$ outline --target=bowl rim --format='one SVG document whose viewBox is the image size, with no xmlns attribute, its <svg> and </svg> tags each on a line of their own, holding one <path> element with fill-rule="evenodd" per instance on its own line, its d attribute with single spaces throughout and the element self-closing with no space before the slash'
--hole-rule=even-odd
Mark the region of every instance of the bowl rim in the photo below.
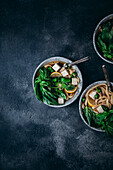
<svg viewBox="0 0 113 170">
<path fill-rule="evenodd" d="M 107 82 L 103 80 L 100 81 L 97 81 L 87 86 L 83 92 L 82 93 L 79 100 L 79 113 L 81 118 L 86 125 L 90 128 L 96 131 L 103 132 L 105 132 L 105 130 L 103 130 L 90 126 L 85 120 L 83 116 L 82 107 L 81 108 L 82 100 L 82 99 L 86 92 L 92 87 L 98 84 L 105 83 Z M 110 83 L 113 85 L 113 82 Z"/>
<path fill-rule="evenodd" d="M 100 25 L 105 21 L 106 21 L 111 17 L 113 17 L 113 14 L 109 14 L 111 15 L 108 15 L 101 20 L 100 21 L 97 25 L 94 31 L 93 36 L 93 45 L 95 50 L 99 57 L 103 59 L 105 61 L 111 64 L 113 64 L 113 61 L 111 61 L 105 58 L 101 55 L 97 49 L 95 39 L 97 31 Z"/>
<path fill-rule="evenodd" d="M 78 72 L 80 76 L 79 79 L 81 76 L 81 82 L 78 87 L 79 87 L 79 92 L 76 94 L 75 92 L 75 96 L 71 99 L 69 100 L 71 101 L 62 105 L 49 105 L 45 103 L 43 103 L 41 100 L 42 103 L 46 105 L 50 107 L 59 108 L 67 106 L 71 104 L 77 99 L 80 94 L 82 90 L 83 84 L 83 78 L 80 70 L 77 65 L 72 66 L 76 68 L 74 69 L 77 69 L 77 73 Z M 35 92 L 34 83 L 34 79 L 37 72 L 39 68 L 43 66 L 46 62 L 56 61 L 57 60 L 71 63 L 72 61 L 69 59 L 64 57 L 58 56 L 53 56 L 55 57 L 51 57 L 44 60 L 37 66 L 33 74 L 32 80 L 32 84 L 34 92 Z M 36 95 L 35 96 L 36 98 Z"/>
</svg>

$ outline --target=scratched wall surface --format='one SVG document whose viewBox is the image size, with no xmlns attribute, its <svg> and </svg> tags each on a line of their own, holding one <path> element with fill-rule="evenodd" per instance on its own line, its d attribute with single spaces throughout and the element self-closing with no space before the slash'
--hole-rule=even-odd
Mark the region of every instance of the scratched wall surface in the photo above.
<svg viewBox="0 0 113 170">
<path fill-rule="evenodd" d="M 81 0 L 10 0 L 0 0 L 0 112 L 0 170 L 93 170 L 98 169 L 104 170 L 109 170 L 113 169 L 113 139 L 109 138 L 103 133 L 96 132 L 88 128 L 82 121 L 79 115 L 78 106 L 79 99 L 69 106 L 59 109 L 51 108 L 43 104 L 36 100 L 32 87 L 32 76 L 35 69 L 43 60 L 56 55 L 64 56 L 73 60 L 73 61 L 87 55 L 91 56 L 91 61 L 78 65 L 83 75 L 84 83 L 83 90 L 92 82 L 104 79 L 103 73 L 101 67 L 102 64 L 106 64 L 108 68 L 111 80 L 113 82 L 113 66 L 104 62 L 103 60 L 98 57 L 93 48 L 92 41 L 92 36 L 97 23 L 104 17 L 109 14 L 113 13 L 113 1 Z"/>
</svg>

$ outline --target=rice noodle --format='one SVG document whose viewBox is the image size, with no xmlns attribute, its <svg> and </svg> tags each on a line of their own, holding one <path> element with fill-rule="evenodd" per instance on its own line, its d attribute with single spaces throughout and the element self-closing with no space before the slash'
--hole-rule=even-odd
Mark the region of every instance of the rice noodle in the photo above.
<svg viewBox="0 0 113 170">
<path fill-rule="evenodd" d="M 85 108 L 85 106 L 91 106 L 90 107 L 92 106 L 93 111 L 96 113 L 98 113 L 97 108 L 102 105 L 103 105 L 109 108 L 110 110 L 113 103 L 113 93 L 110 94 L 108 87 L 106 84 L 99 84 L 97 85 L 96 85 L 92 87 L 86 92 L 85 96 L 86 98 L 85 103 L 82 104 L 82 108 Z M 96 92 L 97 94 L 97 88 L 98 86 L 101 90 L 100 94 L 99 92 L 98 95 L 99 93 L 99 98 L 94 100 L 90 98 L 89 94 L 92 92 Z M 93 100 L 93 104 L 91 105 L 92 100 Z M 90 105 L 89 104 L 90 102 Z"/>
<path fill-rule="evenodd" d="M 72 98 L 72 96 L 73 98 L 75 93 L 67 93 L 66 91 L 67 100 Z"/>
<path fill-rule="evenodd" d="M 111 95 L 111 104 L 113 104 L 113 92 Z"/>
<path fill-rule="evenodd" d="M 46 68 L 51 67 L 53 67 L 49 64 L 47 64 L 43 66 Z"/>
</svg>

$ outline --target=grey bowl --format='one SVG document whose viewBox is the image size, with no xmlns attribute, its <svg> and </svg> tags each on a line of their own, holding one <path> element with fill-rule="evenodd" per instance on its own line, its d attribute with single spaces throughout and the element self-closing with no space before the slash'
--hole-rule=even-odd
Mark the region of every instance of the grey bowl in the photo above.
<svg viewBox="0 0 113 170">
<path fill-rule="evenodd" d="M 61 105 L 49 105 L 47 106 L 58 108 L 64 107 L 70 104 L 76 100 L 80 94 L 80 93 L 82 89 L 83 84 L 83 80 L 82 75 L 79 69 L 75 64 L 73 67 L 76 71 L 80 79 L 80 80 L 77 91 L 76 92 L 73 98 L 65 102 L 65 104 Z M 35 69 L 32 80 L 32 83 L 34 91 L 35 91 L 34 84 L 35 77 L 37 72 L 38 72 L 39 68 L 50 62 L 55 61 L 62 61 L 67 63 L 71 63 L 72 61 L 66 58 L 58 56 L 54 57 L 52 57 L 45 60 Z"/>
<path fill-rule="evenodd" d="M 95 50 L 99 57 L 100 57 L 105 61 L 111 64 L 113 64 L 113 61 L 111 61 L 102 56 L 99 52 L 96 45 L 96 36 L 98 32 L 99 26 L 106 21 L 110 19 L 113 19 L 113 14 L 111 14 L 107 16 L 100 21 L 96 27 L 93 35 L 93 45 Z"/>
<path fill-rule="evenodd" d="M 96 82 L 95 82 L 88 86 L 83 92 L 80 98 L 79 103 L 79 110 L 80 116 L 84 123 L 90 128 L 97 131 L 104 132 L 106 131 L 104 130 L 99 129 L 101 128 L 96 128 L 89 126 L 89 125 L 86 121 L 83 116 L 82 107 L 81 108 L 82 103 L 82 99 L 87 91 L 92 87 L 98 84 L 105 83 L 107 82 L 105 81 L 98 81 Z M 113 85 L 112 81 L 111 84 Z"/>
</svg>

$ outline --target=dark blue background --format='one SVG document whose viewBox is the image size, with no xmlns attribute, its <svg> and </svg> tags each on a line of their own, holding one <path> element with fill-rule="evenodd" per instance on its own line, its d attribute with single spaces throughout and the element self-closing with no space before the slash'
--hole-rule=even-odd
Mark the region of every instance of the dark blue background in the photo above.
<svg viewBox="0 0 113 170">
<path fill-rule="evenodd" d="M 91 61 L 80 64 L 79 67 L 83 75 L 84 83 L 83 90 L 92 82 L 105 79 L 101 68 L 102 64 L 106 64 L 110 75 L 111 81 L 113 81 L 113 65 L 108 64 L 98 57 L 93 48 L 92 39 L 94 30 L 98 22 L 104 17 L 112 13 L 113 13 L 113 1 L 105 0 L 45 0 L 0 0 L 0 111 L 1 109 L 0 118 L 0 170 L 92 170 L 99 169 L 104 170 L 109 170 L 113 169 L 113 139 L 107 137 L 105 133 L 101 133 L 91 130 L 84 124 L 79 115 L 78 106 L 79 99 L 69 106 L 64 108 L 57 109 L 51 108 L 36 100 L 32 87 L 32 76 L 35 69 L 43 60 L 56 55 L 64 56 L 73 60 L 73 61 L 84 56 L 89 55 L 92 59 Z"/>
</svg>

